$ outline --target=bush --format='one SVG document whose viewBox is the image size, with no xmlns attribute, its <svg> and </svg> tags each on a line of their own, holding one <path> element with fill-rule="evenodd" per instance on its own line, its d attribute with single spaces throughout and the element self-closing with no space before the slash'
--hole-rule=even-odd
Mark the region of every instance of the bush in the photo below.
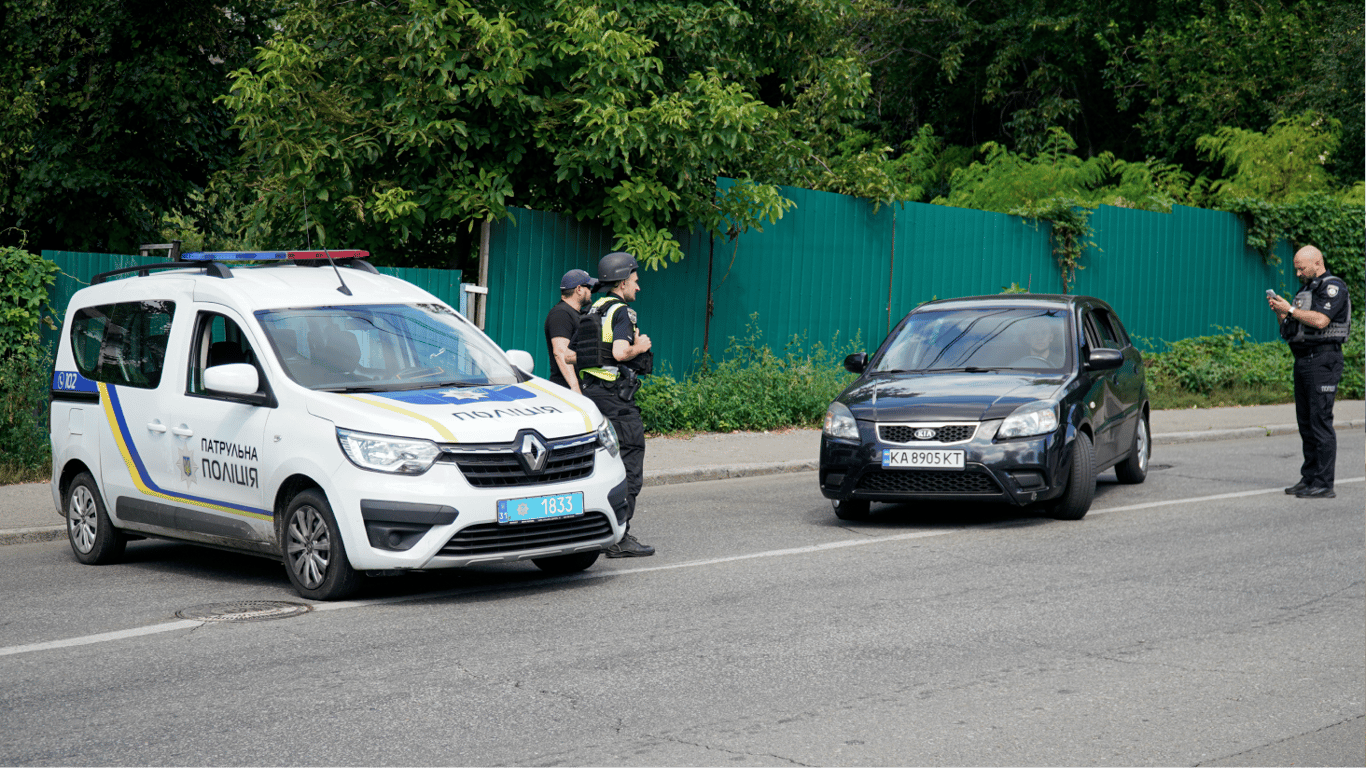
<svg viewBox="0 0 1366 768">
<path fill-rule="evenodd" d="M 664 372 L 646 378 L 637 396 L 647 430 L 658 433 L 695 431 L 718 432 L 772 429 L 791 426 L 818 427 L 830 402 L 854 377 L 843 368 L 838 335 L 828 347 L 818 341 L 807 348 L 805 336 L 794 336 L 779 355 L 764 344 L 754 316 L 744 340 L 731 339 L 722 362 L 701 361 L 697 372 L 682 381 Z M 846 345 L 851 353 L 861 346 L 857 337 Z"/>
<path fill-rule="evenodd" d="M 47 407 L 52 361 L 41 345 L 38 331 L 40 324 L 55 325 L 46 305 L 49 287 L 53 284 L 58 268 L 55 264 L 18 248 L 0 247 L 0 356 L 0 475 L 22 477 L 35 475 L 47 468 L 50 458 L 50 446 L 47 434 Z"/>
<path fill-rule="evenodd" d="M 1248 334 L 1240 328 L 1220 329 L 1223 333 L 1164 343 L 1165 350 L 1145 355 L 1153 408 L 1281 403 L 1293 401 L 1293 358 L 1285 342 L 1251 342 Z M 1362 399 L 1366 394 L 1363 373 L 1366 357 L 1363 352 L 1363 315 L 1354 318 L 1352 334 L 1344 348 L 1344 371 L 1337 395 L 1339 400 Z"/>
</svg>

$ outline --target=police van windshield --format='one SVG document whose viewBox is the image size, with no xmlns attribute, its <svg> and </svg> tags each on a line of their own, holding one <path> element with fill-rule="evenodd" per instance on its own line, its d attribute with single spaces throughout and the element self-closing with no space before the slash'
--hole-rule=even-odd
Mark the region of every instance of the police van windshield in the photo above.
<svg viewBox="0 0 1366 768">
<path fill-rule="evenodd" d="M 341 306 L 263 310 L 255 313 L 288 377 L 309 389 L 329 391 L 385 391 L 443 386 L 480 386 L 516 383 L 520 379 L 501 352 L 446 306 L 435 304 L 393 304 L 387 305 Z"/>
<path fill-rule="evenodd" d="M 1026 370 L 1056 372 L 1068 364 L 1067 326 L 1064 311 L 1053 309 L 997 308 L 918 312 L 909 316 L 878 360 L 871 367 L 872 372 L 979 371 Z"/>
</svg>

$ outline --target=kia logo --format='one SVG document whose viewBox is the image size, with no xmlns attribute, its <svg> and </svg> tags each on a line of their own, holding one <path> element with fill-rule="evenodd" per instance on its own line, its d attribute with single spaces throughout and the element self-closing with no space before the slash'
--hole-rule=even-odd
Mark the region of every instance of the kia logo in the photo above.
<svg viewBox="0 0 1366 768">
<path fill-rule="evenodd" d="M 914 438 L 918 440 L 928 440 L 933 439 L 936 435 L 936 430 L 928 428 L 921 428 L 914 431 Z"/>
</svg>

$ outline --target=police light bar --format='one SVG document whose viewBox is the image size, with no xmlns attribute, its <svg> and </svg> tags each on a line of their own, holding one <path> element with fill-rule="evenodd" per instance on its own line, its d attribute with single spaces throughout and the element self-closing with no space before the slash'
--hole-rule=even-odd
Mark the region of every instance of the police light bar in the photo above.
<svg viewBox="0 0 1366 768">
<path fill-rule="evenodd" d="M 180 258 L 189 261 L 270 261 L 328 259 L 363 259 L 369 256 L 368 251 L 354 250 L 330 250 L 328 251 L 255 251 L 233 252 L 190 252 L 182 254 Z"/>
</svg>

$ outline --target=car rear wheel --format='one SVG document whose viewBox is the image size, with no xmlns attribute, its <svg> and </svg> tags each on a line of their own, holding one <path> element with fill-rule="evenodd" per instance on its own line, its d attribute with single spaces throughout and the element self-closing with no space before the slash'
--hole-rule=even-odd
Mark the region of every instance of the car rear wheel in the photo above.
<svg viewBox="0 0 1366 768">
<path fill-rule="evenodd" d="M 344 598 L 355 592 L 359 585 L 360 576 L 350 565 L 335 519 L 326 498 L 315 489 L 299 493 L 292 499 L 285 513 L 284 529 L 281 538 L 282 554 L 290 579 L 298 593 L 306 598 L 318 600 L 335 600 Z"/>
<path fill-rule="evenodd" d="M 1147 418 L 1141 415 L 1135 427 L 1134 441 L 1129 457 L 1115 467 L 1117 479 L 1123 484 L 1135 484 L 1142 483 L 1146 478 L 1151 451 L 1151 441 Z"/>
<path fill-rule="evenodd" d="M 542 571 L 552 574 L 565 574 L 583 571 L 593 565 L 599 557 L 600 552 L 587 552 L 533 559 L 534 565 Z"/>
<path fill-rule="evenodd" d="M 1071 451 L 1071 465 L 1067 487 L 1062 496 L 1052 507 L 1051 513 L 1055 518 L 1065 520 L 1080 520 L 1085 516 L 1093 500 L 1096 486 L 1096 476 L 1093 446 L 1087 433 L 1079 432 L 1074 439 Z"/>
<path fill-rule="evenodd" d="M 870 503 L 865 500 L 858 500 L 851 499 L 832 502 L 835 514 L 839 519 L 847 521 L 867 521 L 870 517 Z"/>
<path fill-rule="evenodd" d="M 84 564 L 99 565 L 117 562 L 123 554 L 127 537 L 112 525 L 93 476 L 85 471 L 75 478 L 68 491 L 66 503 L 67 528 L 72 549 L 77 559 Z"/>
</svg>

